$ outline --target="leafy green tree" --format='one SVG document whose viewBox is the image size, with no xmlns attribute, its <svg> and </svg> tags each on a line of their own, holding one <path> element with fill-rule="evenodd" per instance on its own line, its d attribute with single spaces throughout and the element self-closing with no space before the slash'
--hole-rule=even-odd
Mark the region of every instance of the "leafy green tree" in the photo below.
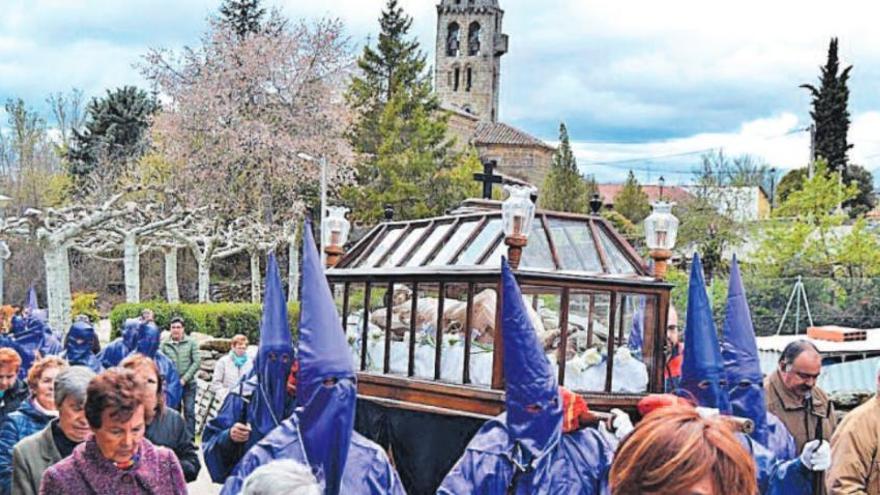
<svg viewBox="0 0 880 495">
<path fill-rule="evenodd" d="M 73 129 L 73 138 L 67 157 L 69 161 L 69 172 L 75 182 L 81 181 L 101 167 L 102 180 L 118 175 L 123 164 L 136 161 L 148 150 L 150 121 L 152 115 L 160 108 L 156 100 L 144 91 L 133 86 L 126 86 L 112 91 L 108 90 L 104 98 L 93 98 L 87 107 L 87 114 L 83 131 Z"/>
<path fill-rule="evenodd" d="M 813 178 L 806 179 L 802 188 L 789 194 L 788 198 L 774 211 L 775 216 L 786 219 L 768 227 L 763 232 L 756 259 L 763 275 L 769 277 L 784 277 L 800 275 L 809 275 L 833 277 L 855 273 L 853 266 L 854 260 L 870 262 L 872 258 L 864 252 L 877 242 L 868 238 L 873 236 L 863 227 L 850 229 L 848 234 L 843 227 L 848 215 L 839 211 L 838 205 L 855 197 L 859 193 L 856 184 L 842 185 L 837 173 L 829 172 L 825 160 L 818 160 Z M 871 272 L 879 267 L 865 266 L 862 271 Z M 845 252 L 846 248 L 854 252 Z"/>
<path fill-rule="evenodd" d="M 847 164 L 847 152 L 852 146 L 847 140 L 850 116 L 847 108 L 849 92 L 847 84 L 852 65 L 841 70 L 838 55 L 838 38 L 831 38 L 829 45 L 826 64 L 821 69 L 820 84 L 819 88 L 809 84 L 800 85 L 809 91 L 812 97 L 812 107 L 811 114 L 815 127 L 815 158 L 822 157 L 827 161 L 829 172 L 844 172 L 844 181 L 849 179 L 845 171 Z"/>
<path fill-rule="evenodd" d="M 782 178 L 777 186 L 776 195 L 779 203 L 784 203 L 792 192 L 799 190 L 802 188 L 808 174 L 808 170 L 805 168 L 799 168 L 788 171 Z"/>
<path fill-rule="evenodd" d="M 872 210 L 876 204 L 876 197 L 874 193 L 874 183 L 872 174 L 862 166 L 854 164 L 849 164 L 846 169 L 844 175 L 847 182 L 856 186 L 858 191 L 857 195 L 853 198 L 844 202 L 843 207 L 847 209 L 851 218 L 855 218 Z"/>
<path fill-rule="evenodd" d="M 220 6 L 221 21 L 230 25 L 235 32 L 240 38 L 244 38 L 250 33 L 258 33 L 262 28 L 262 24 L 266 11 L 260 4 L 260 0 L 224 0 L 224 3 Z"/>
<path fill-rule="evenodd" d="M 564 123 L 561 123 L 559 130 L 560 144 L 553 156 L 549 173 L 545 179 L 539 198 L 543 208 L 559 211 L 579 213 L 585 213 L 588 209 L 588 197 L 587 186 L 578 169 L 576 159 L 573 154 L 567 129 Z"/>
<path fill-rule="evenodd" d="M 650 206 L 647 195 L 642 189 L 633 172 L 629 171 L 627 178 L 620 193 L 617 195 L 614 201 L 614 209 L 635 224 L 640 223 L 650 212 Z"/>
<path fill-rule="evenodd" d="M 372 223 L 382 218 L 384 204 L 394 206 L 396 218 L 408 219 L 443 213 L 446 209 L 479 190 L 471 174 L 480 170 L 479 163 L 471 153 L 454 153 L 447 137 L 447 117 L 439 109 L 439 103 L 432 89 L 425 54 L 420 51 L 418 42 L 408 36 L 412 22 L 395 0 L 389 0 L 380 20 L 381 30 L 376 48 L 367 45 L 358 61 L 359 73 L 353 78 L 345 97 L 356 118 L 348 133 L 349 142 L 358 156 L 354 185 L 341 189 L 341 196 L 352 209 L 354 219 Z"/>
</svg>

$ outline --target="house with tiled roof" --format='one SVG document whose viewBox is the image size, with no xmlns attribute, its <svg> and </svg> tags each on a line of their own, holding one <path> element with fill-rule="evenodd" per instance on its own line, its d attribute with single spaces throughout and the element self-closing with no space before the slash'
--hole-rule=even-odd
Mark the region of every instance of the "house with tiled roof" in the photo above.
<svg viewBox="0 0 880 495">
<path fill-rule="evenodd" d="M 555 148 L 522 130 L 498 121 L 498 107 L 500 83 L 500 59 L 507 51 L 509 37 L 501 32 L 503 13 L 497 0 L 441 0 L 437 7 L 438 16 L 435 70 L 435 90 L 441 102 L 441 107 L 448 115 L 449 131 L 460 149 L 473 144 L 482 160 L 496 160 L 498 174 L 541 187 L 549 170 Z"/>
<path fill-rule="evenodd" d="M 682 204 L 694 198 L 693 195 L 683 187 L 675 186 L 663 186 L 662 188 L 658 185 L 641 185 L 642 191 L 647 195 L 649 204 L 661 199 L 679 204 Z M 616 198 L 624 188 L 624 184 L 598 184 L 598 191 L 604 207 L 609 209 L 613 208 Z"/>
</svg>

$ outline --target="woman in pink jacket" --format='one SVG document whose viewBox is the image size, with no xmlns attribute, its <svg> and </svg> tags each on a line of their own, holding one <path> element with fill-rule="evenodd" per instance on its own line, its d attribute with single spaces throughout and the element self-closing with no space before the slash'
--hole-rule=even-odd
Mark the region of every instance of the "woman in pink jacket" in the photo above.
<svg viewBox="0 0 880 495">
<path fill-rule="evenodd" d="M 73 454 L 45 471 L 40 488 L 40 494 L 54 494 L 74 495 L 97 494 L 130 495 L 148 493 L 156 495 L 172 495 L 187 494 L 187 489 L 182 469 L 173 451 L 166 448 L 153 446 L 144 436 L 149 412 L 143 405 L 144 388 L 136 379 L 133 372 L 125 369 L 111 368 L 94 378 L 88 386 L 85 413 L 93 435 L 74 449 Z"/>
</svg>

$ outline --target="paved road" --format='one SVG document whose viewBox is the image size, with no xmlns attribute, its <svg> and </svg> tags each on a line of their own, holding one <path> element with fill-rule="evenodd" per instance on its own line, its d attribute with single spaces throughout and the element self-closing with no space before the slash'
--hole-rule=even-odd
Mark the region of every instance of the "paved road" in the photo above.
<svg viewBox="0 0 880 495">
<path fill-rule="evenodd" d="M 188 485 L 188 490 L 191 495 L 219 495 L 221 489 L 221 485 L 212 483 L 206 468 L 204 466 L 204 462 L 201 454 L 201 450 L 199 450 L 199 454 L 200 462 L 202 462 L 202 468 L 200 471 L 198 479 Z"/>
</svg>

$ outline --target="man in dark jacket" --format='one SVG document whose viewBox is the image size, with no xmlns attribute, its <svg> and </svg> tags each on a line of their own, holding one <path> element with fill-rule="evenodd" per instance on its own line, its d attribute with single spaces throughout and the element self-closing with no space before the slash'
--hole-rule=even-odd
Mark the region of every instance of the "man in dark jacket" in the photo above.
<svg viewBox="0 0 880 495">
<path fill-rule="evenodd" d="M 0 349 L 0 422 L 4 421 L 9 414 L 17 410 L 22 402 L 27 399 L 29 391 L 25 382 L 18 377 L 22 359 L 16 351 L 8 347 L 4 347 Z"/>
</svg>

